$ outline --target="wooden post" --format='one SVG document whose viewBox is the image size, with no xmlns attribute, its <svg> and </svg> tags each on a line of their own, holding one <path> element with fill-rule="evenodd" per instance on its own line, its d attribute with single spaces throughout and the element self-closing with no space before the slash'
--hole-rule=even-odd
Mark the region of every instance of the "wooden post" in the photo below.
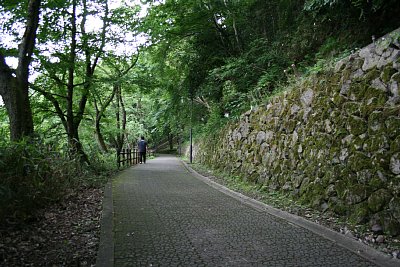
<svg viewBox="0 0 400 267">
<path fill-rule="evenodd" d="M 118 169 L 119 169 L 121 164 L 120 163 L 120 151 L 117 150 L 117 161 Z"/>
<path fill-rule="evenodd" d="M 128 149 L 130 148 L 126 149 L 127 155 L 127 165 L 130 166 L 130 149 Z"/>
</svg>

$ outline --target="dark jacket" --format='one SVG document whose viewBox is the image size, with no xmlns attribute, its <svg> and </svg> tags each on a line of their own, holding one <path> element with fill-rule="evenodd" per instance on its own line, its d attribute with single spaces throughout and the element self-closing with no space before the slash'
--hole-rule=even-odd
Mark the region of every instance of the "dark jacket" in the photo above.
<svg viewBox="0 0 400 267">
<path fill-rule="evenodd" d="M 146 152 L 147 146 L 147 142 L 144 140 L 140 140 L 138 143 L 138 152 Z"/>
</svg>

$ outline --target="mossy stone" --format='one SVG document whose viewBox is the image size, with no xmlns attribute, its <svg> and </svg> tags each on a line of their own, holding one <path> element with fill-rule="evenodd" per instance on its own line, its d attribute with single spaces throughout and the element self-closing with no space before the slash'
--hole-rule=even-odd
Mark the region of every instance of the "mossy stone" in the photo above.
<svg viewBox="0 0 400 267">
<path fill-rule="evenodd" d="M 328 200 L 333 197 L 337 197 L 336 189 L 334 184 L 329 184 L 331 185 L 328 185 L 326 189 L 324 195 L 325 193 L 325 196 Z"/>
<path fill-rule="evenodd" d="M 282 170 L 281 167 L 282 166 L 278 164 L 273 168 L 272 173 L 272 174 L 276 176 L 280 174 Z"/>
<path fill-rule="evenodd" d="M 377 134 L 382 134 L 382 132 L 386 130 L 386 128 L 384 122 L 385 119 L 384 114 L 383 112 L 374 110 L 376 111 L 371 112 L 368 118 L 368 132 L 371 136 L 372 135 L 376 132 L 381 132 Z"/>
<path fill-rule="evenodd" d="M 335 186 L 336 192 L 338 197 L 342 199 L 345 195 L 349 184 L 346 180 L 338 180 L 337 182 L 336 180 Z"/>
<path fill-rule="evenodd" d="M 355 224 L 363 224 L 368 222 L 369 217 L 369 213 L 368 204 L 365 202 L 364 202 L 354 205 L 353 209 L 350 213 L 349 218 L 350 223 Z"/>
<path fill-rule="evenodd" d="M 322 183 L 325 187 L 329 185 L 334 183 L 336 179 L 336 177 L 331 169 L 328 169 L 322 172 L 321 170 L 321 172 L 323 175 L 321 179 L 322 179 Z"/>
<path fill-rule="evenodd" d="M 396 72 L 398 73 L 394 73 L 391 78 L 391 80 L 396 81 L 398 83 L 400 83 L 400 72 Z"/>
<path fill-rule="evenodd" d="M 337 127 L 334 133 L 334 138 L 338 140 L 340 140 L 347 136 L 349 134 L 348 130 L 344 127 Z"/>
<path fill-rule="evenodd" d="M 301 184 L 300 189 L 300 195 L 302 196 L 306 193 L 307 193 L 309 189 L 310 180 L 307 176 L 306 178 L 304 178 Z"/>
<path fill-rule="evenodd" d="M 363 149 L 368 152 L 373 152 L 377 151 L 381 149 L 388 148 L 388 141 L 385 135 L 377 133 L 378 134 L 371 135 L 364 143 Z"/>
<path fill-rule="evenodd" d="M 398 135 L 395 139 L 391 141 L 390 146 L 390 151 L 391 153 L 395 153 L 400 151 L 400 135 Z"/>
<path fill-rule="evenodd" d="M 388 97 L 387 93 L 382 90 L 372 87 L 368 87 L 366 90 L 364 97 L 364 99 L 367 105 L 370 102 L 374 104 L 375 106 L 380 107 L 384 106 L 388 98 Z"/>
<path fill-rule="evenodd" d="M 372 218 L 372 222 L 376 222 L 381 225 L 382 225 L 384 232 L 389 235 L 395 236 L 399 236 L 400 234 L 400 221 L 395 218 L 390 210 L 384 210 L 373 215 Z"/>
<path fill-rule="evenodd" d="M 364 139 L 363 139 L 358 136 L 356 136 L 351 142 L 351 147 L 352 151 L 361 151 L 364 145 Z"/>
<path fill-rule="evenodd" d="M 371 211 L 375 213 L 381 211 L 388 203 L 392 197 L 389 191 L 385 189 L 379 189 L 371 194 L 368 198 L 368 207 Z"/>
<path fill-rule="evenodd" d="M 338 176 L 339 177 L 338 179 L 344 180 L 349 184 L 355 183 L 357 182 L 356 173 L 353 171 L 351 169 L 349 165 L 350 164 L 343 165 L 345 166 L 341 168 Z"/>
<path fill-rule="evenodd" d="M 358 83 L 353 83 L 350 88 L 350 98 L 354 99 L 354 100 L 358 101 L 362 99 L 364 99 L 363 98 L 368 87 L 364 82 L 356 82 Z"/>
<path fill-rule="evenodd" d="M 383 70 L 380 76 L 381 80 L 385 83 L 389 82 L 389 81 L 394 73 L 396 73 L 396 71 L 397 70 L 393 69 L 392 64 L 388 64 Z"/>
<path fill-rule="evenodd" d="M 385 230 L 389 235 L 394 236 L 399 236 L 400 234 L 400 222 L 397 220 L 388 216 L 384 228 L 385 226 Z"/>
<path fill-rule="evenodd" d="M 357 178 L 357 182 L 361 184 L 369 184 L 369 183 L 374 175 L 374 170 L 370 169 L 363 169 L 365 170 L 358 171 L 356 174 Z"/>
<path fill-rule="evenodd" d="M 348 117 L 347 125 L 347 129 L 351 134 L 356 135 L 360 135 L 366 132 L 367 128 L 367 122 L 363 119 L 359 117 L 353 115 Z"/>
<path fill-rule="evenodd" d="M 347 102 L 343 104 L 343 110 L 349 115 L 354 115 L 359 116 L 361 114 L 361 110 L 360 108 L 361 104 L 359 102 L 355 102 L 351 101 L 353 102 Z"/>
<path fill-rule="evenodd" d="M 350 80 L 351 74 L 352 73 L 351 69 L 347 68 L 343 70 L 342 73 L 342 81 L 346 81 Z"/>
<path fill-rule="evenodd" d="M 285 124 L 285 130 L 286 130 L 285 132 L 289 134 L 292 133 L 294 132 L 292 131 L 294 131 L 297 124 L 297 121 L 295 120 L 288 120 Z"/>
<path fill-rule="evenodd" d="M 400 112 L 400 105 L 397 105 L 393 106 L 385 106 L 382 110 L 384 118 L 387 118 L 392 116 L 397 117 L 399 116 Z"/>
<path fill-rule="evenodd" d="M 340 151 L 341 151 L 339 146 L 333 145 L 332 145 L 329 151 L 329 159 L 332 164 L 338 164 L 340 161 L 339 157 L 340 153 Z"/>
<path fill-rule="evenodd" d="M 354 184 L 347 189 L 345 195 L 346 202 L 347 204 L 352 205 L 363 202 L 363 201 L 367 200 L 368 197 L 371 191 L 371 188 L 367 187 L 369 186 L 358 184 Z"/>
<path fill-rule="evenodd" d="M 374 98 L 369 101 L 364 101 L 361 105 L 360 107 L 361 117 L 366 118 L 368 118 L 371 113 L 383 107 L 382 106 L 378 106 L 376 97 Z"/>
<path fill-rule="evenodd" d="M 369 168 L 371 164 L 371 160 L 368 156 L 361 152 L 357 151 L 356 151 L 349 157 L 348 162 L 348 163 L 352 171 L 356 172 L 360 171 L 364 169 L 368 169 Z"/>
<path fill-rule="evenodd" d="M 347 97 L 344 96 L 337 92 L 332 96 L 331 101 L 336 105 L 334 106 L 340 107 L 348 100 Z"/>
<path fill-rule="evenodd" d="M 379 188 L 383 188 L 385 185 L 385 184 L 379 177 L 375 176 L 370 180 L 369 184 L 371 187 L 379 189 Z"/>
<path fill-rule="evenodd" d="M 347 215 L 349 208 L 344 202 L 340 201 L 335 201 L 335 203 L 330 203 L 329 202 L 330 208 L 334 212 L 339 215 Z"/>
<path fill-rule="evenodd" d="M 317 178 L 310 184 L 313 194 L 318 195 L 324 195 L 325 189 L 326 186 L 323 183 L 323 182 L 321 178 Z"/>
<path fill-rule="evenodd" d="M 399 135 L 400 133 L 400 119 L 397 115 L 397 117 L 393 116 L 391 116 L 387 118 L 385 122 L 386 127 L 388 136 L 391 138 L 393 138 Z"/>
<path fill-rule="evenodd" d="M 367 72 L 364 76 L 364 81 L 366 81 L 368 83 L 373 80 L 379 77 L 380 77 L 380 72 L 376 69 L 375 68 Z"/>
<path fill-rule="evenodd" d="M 394 197 L 390 200 L 389 207 L 389 208 L 394 217 L 400 222 L 400 197 L 396 196 L 398 197 Z"/>
<path fill-rule="evenodd" d="M 387 170 L 389 169 L 390 161 L 391 154 L 385 149 L 380 149 L 374 153 L 371 158 L 372 160 L 372 164 L 373 166 Z"/>
<path fill-rule="evenodd" d="M 339 125 L 343 122 L 342 115 L 342 111 L 338 109 L 333 110 L 330 114 L 330 120 L 334 123 L 332 124 Z"/>
</svg>

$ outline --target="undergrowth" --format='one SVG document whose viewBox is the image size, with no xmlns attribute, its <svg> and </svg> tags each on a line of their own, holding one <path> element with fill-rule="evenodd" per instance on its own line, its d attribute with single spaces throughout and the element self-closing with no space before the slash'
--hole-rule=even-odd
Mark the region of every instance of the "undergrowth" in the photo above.
<svg viewBox="0 0 400 267">
<path fill-rule="evenodd" d="M 209 168 L 203 165 L 196 163 L 190 164 L 190 166 L 205 176 L 215 179 L 220 183 L 232 190 L 237 191 L 250 196 L 264 203 L 274 207 L 287 210 L 289 208 L 292 210 L 303 210 L 308 207 L 290 197 L 290 195 L 286 194 L 276 191 L 269 190 L 266 186 L 247 181 L 241 177 L 236 175 L 228 174 L 222 171 Z"/>
<path fill-rule="evenodd" d="M 22 141 L 17 143 L 8 143 L 0 146 L 0 223 L 7 221 L 23 221 L 32 218 L 37 210 L 57 201 L 67 194 L 81 187 L 97 187 L 103 184 L 107 181 L 109 176 L 115 169 L 115 160 L 111 159 L 113 155 L 104 155 L 99 153 L 91 154 L 91 166 L 82 165 L 79 160 L 54 150 L 51 146 L 33 142 Z"/>
</svg>

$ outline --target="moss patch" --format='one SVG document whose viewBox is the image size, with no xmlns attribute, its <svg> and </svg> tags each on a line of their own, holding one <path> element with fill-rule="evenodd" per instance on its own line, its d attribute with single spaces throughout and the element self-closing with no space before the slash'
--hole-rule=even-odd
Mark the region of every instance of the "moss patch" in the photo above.
<svg viewBox="0 0 400 267">
<path fill-rule="evenodd" d="M 391 198 L 391 194 L 385 189 L 379 189 L 371 194 L 368 198 L 368 207 L 373 213 L 380 211 L 384 206 L 388 204 Z"/>
</svg>

